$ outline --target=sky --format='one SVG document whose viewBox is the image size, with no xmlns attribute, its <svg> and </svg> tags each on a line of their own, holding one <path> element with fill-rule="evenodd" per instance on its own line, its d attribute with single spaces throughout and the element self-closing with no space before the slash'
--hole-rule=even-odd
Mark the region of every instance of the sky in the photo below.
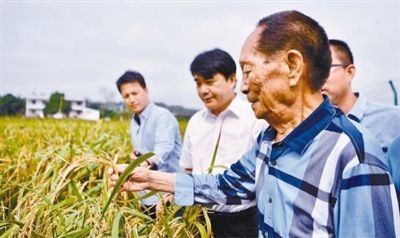
<svg viewBox="0 0 400 238">
<path fill-rule="evenodd" d="M 370 100 L 386 104 L 393 104 L 393 94 L 388 82 L 391 79 L 400 94 L 400 1 L 221 1 L 46 1 L 0 0 L 1 25 L 0 34 L 0 96 L 9 93 L 21 97 L 37 94 L 49 95 L 54 92 L 63 92 L 68 97 L 84 98 L 96 101 L 122 101 L 114 82 L 127 70 L 136 70 L 142 73 L 146 80 L 152 101 L 198 109 L 203 107 L 197 95 L 194 82 L 189 69 L 190 64 L 197 54 L 217 47 L 229 52 L 238 63 L 241 47 L 244 41 L 254 28 L 259 19 L 276 12 L 286 10 L 297 10 L 315 19 L 323 26 L 329 37 L 346 41 L 352 49 L 357 69 L 356 77 L 353 81 L 353 88 L 367 96 Z M 237 76 L 241 80 L 241 70 L 238 66 Z"/>
</svg>

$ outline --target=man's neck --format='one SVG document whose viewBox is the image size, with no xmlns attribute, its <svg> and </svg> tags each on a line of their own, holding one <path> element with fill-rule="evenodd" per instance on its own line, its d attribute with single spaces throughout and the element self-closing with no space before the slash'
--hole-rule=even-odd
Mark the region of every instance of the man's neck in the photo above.
<svg viewBox="0 0 400 238">
<path fill-rule="evenodd" d="M 341 100 L 340 105 L 335 105 L 337 106 L 346 114 L 348 114 L 351 110 L 355 103 L 357 99 L 357 97 L 351 91 L 346 97 Z"/>
<path fill-rule="evenodd" d="M 143 107 L 144 108 L 140 111 L 134 112 L 135 115 L 139 115 L 138 116 L 146 110 L 146 107 L 147 109 L 150 104 L 151 104 L 150 101 Z"/>
<path fill-rule="evenodd" d="M 278 117 L 275 123 L 270 123 L 272 127 L 273 127 L 277 130 L 277 134 L 275 140 L 278 142 L 282 140 L 296 128 L 300 124 L 323 102 L 323 98 L 321 94 L 315 93 L 298 99 L 292 106 L 288 107 L 279 114 L 283 116 L 279 121 Z"/>
<path fill-rule="evenodd" d="M 211 113 L 216 116 L 217 116 L 227 109 L 232 102 L 236 96 L 236 94 L 235 92 L 232 96 L 232 97 L 229 98 L 222 107 L 218 108 L 218 110 L 211 110 Z"/>
</svg>

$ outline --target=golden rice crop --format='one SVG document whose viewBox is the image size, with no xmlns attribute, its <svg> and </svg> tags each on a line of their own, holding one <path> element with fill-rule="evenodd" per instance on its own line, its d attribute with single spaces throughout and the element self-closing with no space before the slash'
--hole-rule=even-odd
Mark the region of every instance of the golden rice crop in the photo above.
<svg viewBox="0 0 400 238">
<path fill-rule="evenodd" d="M 120 193 L 114 198 L 102 218 L 102 212 L 111 193 L 106 173 L 107 168 L 117 163 L 127 162 L 130 150 L 129 121 L 104 121 L 92 122 L 77 120 L 68 120 L 9 118 L 0 117 L 0 237 L 206 237 L 210 236 L 210 226 L 207 218 L 206 225 L 198 220 L 206 210 L 196 207 L 186 208 L 182 216 L 175 216 L 180 207 L 174 206 L 164 206 L 163 214 L 154 219 L 144 213 L 143 208 L 139 205 L 140 199 L 135 193 Z"/>
</svg>

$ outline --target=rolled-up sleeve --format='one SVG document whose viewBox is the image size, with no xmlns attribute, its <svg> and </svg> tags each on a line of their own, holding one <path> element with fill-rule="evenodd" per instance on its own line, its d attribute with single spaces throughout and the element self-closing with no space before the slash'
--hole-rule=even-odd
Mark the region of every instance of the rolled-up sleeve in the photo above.
<svg viewBox="0 0 400 238">
<path fill-rule="evenodd" d="M 193 205 L 194 201 L 194 191 L 193 178 L 192 176 L 185 173 L 175 173 L 174 176 L 174 188 L 175 186 L 174 200 L 177 205 L 184 206 L 188 206 Z"/>
</svg>

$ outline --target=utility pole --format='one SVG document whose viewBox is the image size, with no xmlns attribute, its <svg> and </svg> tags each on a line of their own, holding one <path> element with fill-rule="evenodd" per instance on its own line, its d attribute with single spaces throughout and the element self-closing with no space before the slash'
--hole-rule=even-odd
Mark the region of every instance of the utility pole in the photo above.
<svg viewBox="0 0 400 238">
<path fill-rule="evenodd" d="M 394 96 L 394 105 L 396 105 L 397 107 L 398 103 L 397 91 L 394 85 L 392 80 L 389 80 L 389 83 L 393 92 Z"/>
</svg>

